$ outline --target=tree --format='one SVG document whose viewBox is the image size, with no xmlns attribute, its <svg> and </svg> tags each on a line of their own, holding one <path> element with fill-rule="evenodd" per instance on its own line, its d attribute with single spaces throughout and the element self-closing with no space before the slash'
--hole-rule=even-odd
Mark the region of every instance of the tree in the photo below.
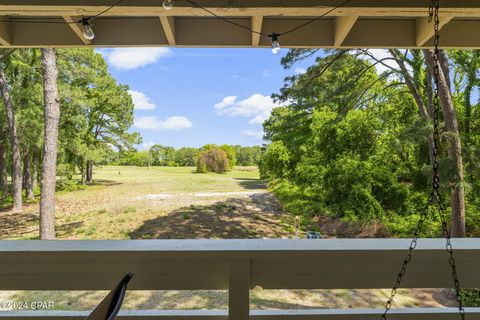
<svg viewBox="0 0 480 320">
<path fill-rule="evenodd" d="M 194 148 L 184 147 L 182 147 L 176 151 L 176 158 L 175 162 L 180 166 L 195 166 L 199 152 L 199 150 Z"/>
<path fill-rule="evenodd" d="M 34 199 L 34 194 L 33 190 L 34 186 L 33 169 L 35 165 L 32 158 L 33 150 L 37 149 L 42 143 L 43 135 L 43 123 L 42 119 L 43 111 L 42 107 L 43 103 L 43 90 L 41 85 L 40 58 L 40 51 L 37 49 L 25 49 L 21 50 L 16 50 L 11 56 L 8 70 L 8 76 L 16 80 L 12 83 L 11 90 L 11 94 L 12 100 L 17 109 L 16 115 L 17 119 L 17 127 L 20 145 L 20 151 L 23 158 L 23 187 L 29 200 Z"/>
<path fill-rule="evenodd" d="M 149 150 L 150 153 L 153 160 L 153 165 L 162 166 L 176 166 L 176 149 L 170 146 L 163 146 L 158 144 L 154 144 Z"/>
<path fill-rule="evenodd" d="M 45 109 L 44 114 L 45 138 L 43 154 L 42 176 L 41 183 L 40 216 L 40 239 L 55 239 L 55 199 L 56 177 L 57 151 L 58 130 L 60 115 L 60 104 L 58 92 L 57 81 L 58 72 L 57 69 L 55 52 L 53 48 L 46 48 L 41 50 L 42 54 L 42 59 Z"/>
<path fill-rule="evenodd" d="M 219 147 L 223 150 L 224 150 L 227 155 L 228 160 L 229 162 L 229 166 L 230 168 L 234 168 L 237 163 L 237 156 L 235 147 L 230 145 L 224 144 Z"/>
<path fill-rule="evenodd" d="M 280 178 L 285 177 L 289 174 L 289 169 L 290 157 L 289 152 L 281 140 L 279 141 L 275 141 L 269 144 L 261 160 L 260 164 L 261 176 L 265 178 Z"/>
<path fill-rule="evenodd" d="M 237 160 L 237 164 L 241 166 L 254 166 L 259 165 L 260 160 L 262 151 L 260 146 L 242 147 L 244 146 L 236 145 L 235 147 Z"/>
<path fill-rule="evenodd" d="M 227 154 L 224 150 L 218 147 L 214 147 L 201 153 L 197 161 L 197 172 L 202 173 L 213 172 L 218 173 L 222 173 L 226 172 L 229 168 L 229 162 Z"/>
<path fill-rule="evenodd" d="M 121 149 L 129 149 L 133 144 L 141 142 L 138 133 L 131 133 L 127 131 L 133 123 L 133 103 L 128 92 L 128 86 L 120 84 L 109 74 L 106 62 L 100 54 L 90 49 L 63 49 L 59 51 L 59 62 L 61 93 L 61 105 L 68 105 L 62 116 L 61 123 L 62 137 L 67 137 L 61 142 L 62 158 L 79 166 L 82 176 L 82 182 L 91 183 L 93 179 L 93 168 L 95 164 L 109 157 L 112 148 Z"/>
<path fill-rule="evenodd" d="M 19 140 L 17 130 L 17 124 L 14 106 L 11 98 L 9 86 L 5 73 L 3 65 L 0 64 L 0 89 L 5 108 L 10 140 L 12 159 L 12 181 L 13 189 L 13 212 L 21 212 L 23 207 L 22 202 L 22 170 Z"/>
<path fill-rule="evenodd" d="M 2 138 L 7 135 L 7 130 L 2 128 L 0 138 L 0 191 L 2 195 L 0 199 L 2 201 L 7 197 L 8 193 L 8 185 L 7 181 L 8 177 L 6 156 L 7 148 L 6 143 L 6 139 Z"/>
<path fill-rule="evenodd" d="M 446 55 L 442 52 L 439 56 L 439 63 L 441 67 L 438 70 L 438 86 L 440 103 L 443 111 L 445 125 L 445 129 L 450 133 L 449 137 L 448 152 L 450 158 L 454 161 L 455 171 L 455 175 L 452 180 L 451 196 L 452 218 L 452 228 L 451 233 L 453 237 L 465 237 L 465 198 L 464 175 L 461 138 L 457 120 L 456 113 L 451 94 L 449 80 L 448 63 L 446 60 Z M 426 62 L 429 67 L 432 74 L 435 66 L 434 57 L 434 51 L 425 49 L 424 51 Z"/>
</svg>

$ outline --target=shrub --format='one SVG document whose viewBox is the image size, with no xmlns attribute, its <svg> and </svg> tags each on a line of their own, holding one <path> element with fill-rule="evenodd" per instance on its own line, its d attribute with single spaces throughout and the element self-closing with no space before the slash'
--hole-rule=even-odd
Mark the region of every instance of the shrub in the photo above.
<svg viewBox="0 0 480 320">
<path fill-rule="evenodd" d="M 471 289 L 461 289 L 460 293 L 462 297 L 464 304 L 465 307 L 476 307 L 480 306 L 480 288 L 473 288 Z"/>
<path fill-rule="evenodd" d="M 208 172 L 223 173 L 227 171 L 230 167 L 228 158 L 226 152 L 220 148 L 215 147 L 210 149 L 203 152 L 199 157 L 197 161 L 197 172 L 204 173 Z"/>
</svg>

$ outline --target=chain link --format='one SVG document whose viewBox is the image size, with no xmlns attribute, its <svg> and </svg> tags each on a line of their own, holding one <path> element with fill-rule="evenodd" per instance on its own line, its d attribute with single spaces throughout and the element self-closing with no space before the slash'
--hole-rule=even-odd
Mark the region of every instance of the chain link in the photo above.
<svg viewBox="0 0 480 320">
<path fill-rule="evenodd" d="M 407 269 L 407 267 L 412 258 L 413 251 L 417 245 L 418 238 L 428 214 L 429 207 L 435 204 L 438 206 L 443 235 L 446 240 L 446 247 L 449 257 L 448 262 L 450 266 L 459 313 L 461 319 L 465 320 L 465 312 L 463 304 L 453 251 L 453 247 L 451 243 L 451 238 L 446 219 L 446 209 L 443 204 L 440 189 L 439 165 L 438 161 L 440 134 L 439 135 L 440 113 L 439 88 L 440 70 L 439 31 L 439 0 L 430 0 L 428 22 L 434 21 L 434 62 L 433 75 L 435 84 L 433 102 L 434 108 L 433 121 L 434 125 L 433 138 L 432 190 L 426 207 L 422 212 L 411 242 L 409 248 L 408 254 L 403 261 L 402 266 L 398 274 L 390 295 L 385 306 L 385 310 L 380 319 L 387 320 L 387 315 L 391 308 L 395 296 Z"/>
</svg>

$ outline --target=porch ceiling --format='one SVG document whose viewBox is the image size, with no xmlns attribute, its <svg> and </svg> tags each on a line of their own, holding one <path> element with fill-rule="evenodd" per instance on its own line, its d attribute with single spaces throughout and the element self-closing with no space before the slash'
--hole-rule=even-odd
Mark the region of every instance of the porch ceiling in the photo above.
<svg viewBox="0 0 480 320">
<path fill-rule="evenodd" d="M 81 25 L 62 23 L 77 21 L 83 16 L 87 17 L 95 15 L 111 6 L 116 0 L 1 0 L 0 5 L 0 47 L 25 47 L 54 46 L 61 47 L 90 45 L 98 47 L 139 46 L 216 47 L 270 47 L 270 38 L 253 34 L 248 31 L 215 18 L 205 11 L 184 0 L 174 0 L 174 8 L 168 12 L 162 8 L 162 0 L 125 0 L 93 22 L 96 38 L 90 42 L 81 37 Z M 323 18 L 280 38 L 282 47 L 369 48 L 411 48 L 432 46 L 433 25 L 428 22 L 428 0 L 352 0 Z M 235 22 L 266 34 L 285 32 L 313 18 L 324 14 L 339 4 L 341 0 L 194 0 L 218 15 L 231 19 Z M 441 46 L 447 48 L 480 48 L 480 0 L 440 0 Z M 25 23 L 25 18 L 36 18 Z"/>
</svg>

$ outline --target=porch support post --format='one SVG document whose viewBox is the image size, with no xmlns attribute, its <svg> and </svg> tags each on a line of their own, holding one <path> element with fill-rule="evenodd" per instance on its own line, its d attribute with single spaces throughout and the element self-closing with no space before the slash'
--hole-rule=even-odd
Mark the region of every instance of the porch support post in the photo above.
<svg viewBox="0 0 480 320">
<path fill-rule="evenodd" d="M 229 320 L 249 320 L 249 301 L 250 279 L 250 264 L 249 260 L 232 260 L 229 264 L 229 271 L 228 275 L 229 287 L 229 301 L 228 314 Z"/>
</svg>

